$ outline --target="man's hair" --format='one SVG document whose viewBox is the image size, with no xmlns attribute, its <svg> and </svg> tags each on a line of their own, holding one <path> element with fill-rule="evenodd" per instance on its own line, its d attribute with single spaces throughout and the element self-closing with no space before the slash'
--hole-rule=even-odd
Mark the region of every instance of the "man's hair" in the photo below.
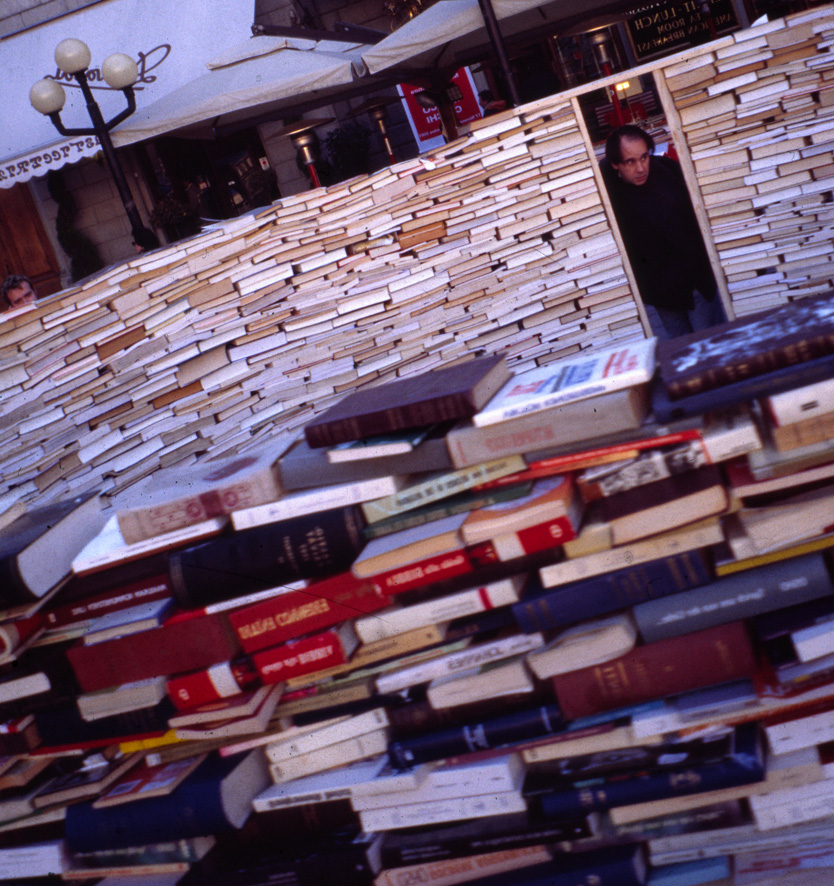
<svg viewBox="0 0 834 886">
<path fill-rule="evenodd" d="M 34 289 L 32 282 L 28 276 L 13 274 L 6 277 L 2 283 L 2 296 L 6 298 L 9 291 L 20 287 L 27 283 Z"/>
<path fill-rule="evenodd" d="M 654 153 L 655 143 L 653 137 L 639 127 L 631 124 L 626 124 L 615 129 L 608 137 L 605 148 L 605 157 L 609 164 L 618 164 L 622 161 L 621 144 L 621 139 L 641 139 L 644 143 L 649 154 Z"/>
</svg>

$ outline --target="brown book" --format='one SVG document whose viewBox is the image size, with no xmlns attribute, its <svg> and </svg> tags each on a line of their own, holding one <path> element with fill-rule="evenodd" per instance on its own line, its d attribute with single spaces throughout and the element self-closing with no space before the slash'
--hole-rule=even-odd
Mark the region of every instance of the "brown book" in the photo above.
<svg viewBox="0 0 834 886">
<path fill-rule="evenodd" d="M 599 517 L 610 525 L 614 545 L 621 545 L 656 534 L 668 531 L 724 512 L 730 503 L 719 469 L 715 466 L 708 466 L 700 469 L 672 476 L 647 485 L 600 500 L 597 504 Z"/>
<path fill-rule="evenodd" d="M 175 618 L 157 628 L 91 645 L 77 644 L 67 651 L 67 656 L 83 693 L 157 676 L 202 669 L 234 659 L 241 654 L 239 642 L 224 613 L 215 613 L 186 618 Z"/>
<path fill-rule="evenodd" d="M 450 420 L 470 417 L 481 409 L 511 375 L 503 355 L 481 358 L 352 392 L 304 427 L 306 442 L 313 447 L 332 446 L 342 442 L 361 439 L 389 432 Z"/>
<path fill-rule="evenodd" d="M 608 662 L 555 676 L 551 682 L 563 715 L 569 720 L 644 702 L 698 688 L 751 676 L 756 668 L 754 652 L 744 622 L 737 621 L 693 633 L 636 647 L 630 652 Z"/>
<path fill-rule="evenodd" d="M 205 759 L 206 754 L 200 754 L 186 758 L 157 765 L 139 765 L 123 775 L 110 785 L 93 804 L 95 808 L 117 805 L 141 799 L 169 794 Z"/>
<path fill-rule="evenodd" d="M 834 353 L 834 290 L 820 295 L 810 296 L 738 319 L 658 343 L 657 356 L 662 381 L 671 400 L 685 397 Z"/>
</svg>

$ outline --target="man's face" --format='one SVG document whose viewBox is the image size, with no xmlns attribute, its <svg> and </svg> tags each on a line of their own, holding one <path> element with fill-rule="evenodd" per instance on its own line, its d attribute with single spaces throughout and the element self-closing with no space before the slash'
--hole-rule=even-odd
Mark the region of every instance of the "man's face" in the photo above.
<svg viewBox="0 0 834 886">
<path fill-rule="evenodd" d="M 29 283 L 23 283 L 18 286 L 7 290 L 7 297 L 9 304 L 12 309 L 33 303 L 36 298 L 36 294 Z"/>
<path fill-rule="evenodd" d="M 618 171 L 622 180 L 630 184 L 638 186 L 645 184 L 649 175 L 649 167 L 650 155 L 646 144 L 641 138 L 621 138 L 620 145 L 621 163 L 611 165 Z"/>
</svg>

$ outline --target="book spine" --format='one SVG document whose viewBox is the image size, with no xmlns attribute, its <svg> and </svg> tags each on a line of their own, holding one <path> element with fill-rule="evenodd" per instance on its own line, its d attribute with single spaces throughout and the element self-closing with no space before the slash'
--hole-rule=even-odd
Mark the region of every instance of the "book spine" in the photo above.
<svg viewBox="0 0 834 886">
<path fill-rule="evenodd" d="M 510 578 L 422 603 L 355 619 L 355 630 L 364 644 L 388 638 L 421 626 L 436 624 L 502 607 L 518 601 L 520 593 L 521 583 L 518 579 Z"/>
<path fill-rule="evenodd" d="M 756 670 L 755 655 L 743 622 L 733 622 L 697 632 L 636 647 L 631 652 L 603 664 L 555 676 L 551 682 L 564 717 L 570 720 L 633 704 L 637 704 L 692 689 L 751 676 Z"/>
<path fill-rule="evenodd" d="M 662 558 L 570 585 L 559 587 L 549 592 L 533 593 L 512 606 L 513 615 L 523 631 L 530 632 L 554 629 L 626 608 L 662 595 L 673 595 L 706 584 L 711 578 L 710 560 L 707 550 L 697 549 Z"/>
<path fill-rule="evenodd" d="M 251 663 L 246 658 L 233 662 L 224 662 L 203 670 L 177 676 L 166 681 L 166 693 L 178 710 L 184 710 L 218 701 L 239 693 L 258 683 L 258 676 Z"/>
<path fill-rule="evenodd" d="M 508 791 L 470 797 L 461 797 L 448 800 L 429 801 L 371 810 L 363 810 L 358 813 L 362 828 L 367 832 L 374 832 L 469 819 L 509 814 L 526 811 L 526 803 L 519 791 Z"/>
<path fill-rule="evenodd" d="M 792 425 L 813 417 L 825 416 L 834 411 L 834 381 L 828 380 L 811 385 L 807 385 L 788 392 L 767 397 L 765 403 L 770 419 L 776 427 Z"/>
<path fill-rule="evenodd" d="M 433 829 L 431 839 L 422 843 L 410 844 L 384 838 L 381 847 L 381 862 L 383 869 L 399 868 L 417 863 L 451 859 L 482 852 L 490 852 L 576 840 L 591 836 L 592 829 L 588 818 L 560 821 L 532 821 L 525 818 L 514 829 L 511 825 L 515 818 L 505 819 L 508 823 L 506 830 L 493 833 L 473 829 L 470 833 L 463 835 L 453 829 Z"/>
<path fill-rule="evenodd" d="M 150 630 L 105 641 L 91 645 L 74 645 L 67 650 L 67 658 L 82 691 L 87 692 L 150 678 L 203 669 L 237 658 L 241 651 L 235 635 L 222 613 L 166 624 Z"/>
<path fill-rule="evenodd" d="M 317 583 L 303 590 L 280 594 L 256 604 L 232 611 L 228 615 L 229 621 L 236 632 L 242 648 L 249 653 L 278 644 L 305 634 L 315 632 L 355 617 L 357 613 L 375 611 L 389 604 L 388 598 L 381 593 L 373 583 L 356 584 L 355 580 L 341 593 L 333 594 L 329 597 L 320 594 Z"/>
<path fill-rule="evenodd" d="M 506 562 L 531 554 L 557 547 L 576 537 L 575 524 L 569 516 L 560 516 L 544 522 L 515 532 L 494 537 L 490 541 L 498 560 Z"/>
<path fill-rule="evenodd" d="M 310 774 L 344 766 L 350 763 L 378 756 L 385 751 L 388 741 L 388 729 L 380 729 L 320 748 L 310 752 L 269 764 L 269 770 L 274 783 L 279 784 Z"/>
<path fill-rule="evenodd" d="M 43 630 L 45 622 L 44 617 L 39 611 L 32 615 L 17 620 L 17 621 L 0 624 L 0 659 L 11 657 L 16 650 Z"/>
<path fill-rule="evenodd" d="M 317 634 L 288 641 L 283 645 L 253 653 L 252 661 L 262 681 L 268 684 L 282 682 L 289 679 L 318 672 L 347 662 L 355 644 L 349 645 L 338 630 L 328 630 Z"/>
<path fill-rule="evenodd" d="M 143 507 L 138 507 L 117 511 L 116 515 L 122 537 L 128 545 L 179 530 L 203 521 L 229 514 L 233 511 L 251 507 L 276 498 L 281 491 L 275 470 L 269 469 L 203 494 L 193 495 Z"/>
<path fill-rule="evenodd" d="M 533 845 L 532 846 L 507 849 L 486 854 L 457 858 L 451 861 L 441 860 L 426 862 L 397 869 L 383 870 L 374 881 L 374 886 L 411 886 L 416 883 L 431 883 L 435 886 L 448 886 L 506 871 L 511 871 L 550 860 L 552 856 L 544 845 Z"/>
<path fill-rule="evenodd" d="M 540 707 L 480 722 L 392 741 L 387 752 L 392 765 L 400 770 L 416 764 L 511 744 L 556 733 L 566 728 L 557 704 Z"/>
<path fill-rule="evenodd" d="M 459 674 L 465 670 L 525 653 L 543 646 L 544 640 L 542 633 L 527 634 L 519 633 L 474 646 L 406 668 L 384 674 L 377 678 L 377 691 L 384 693 L 397 691 L 444 676 Z"/>
<path fill-rule="evenodd" d="M 256 590 L 278 585 L 297 578 L 319 578 L 347 570 L 364 545 L 362 527 L 364 522 L 358 509 L 352 507 L 325 511 L 285 521 L 281 521 L 219 537 L 173 554 L 169 560 L 169 573 L 174 594 L 185 608 L 194 608 L 232 598 Z"/>
<path fill-rule="evenodd" d="M 764 779 L 764 764 L 761 752 L 757 752 L 755 741 L 756 727 L 749 728 L 740 747 L 723 760 L 662 772 L 643 772 L 637 775 L 607 780 L 595 779 L 580 787 L 546 793 L 538 798 L 542 815 L 554 818 L 575 817 L 606 809 L 678 796 L 683 796 L 759 782 Z"/>
<path fill-rule="evenodd" d="M 396 595 L 437 582 L 467 574 L 473 571 L 476 565 L 471 557 L 469 547 L 427 558 L 421 561 L 373 575 L 369 578 L 387 595 Z"/>
<path fill-rule="evenodd" d="M 322 747 L 359 736 L 389 726 L 389 719 L 385 708 L 379 707 L 357 715 L 339 723 L 317 729 L 313 728 L 291 739 L 272 741 L 265 748 L 266 758 L 272 762 L 279 762 L 297 755 L 317 750 Z"/>
<path fill-rule="evenodd" d="M 157 574 L 110 590 L 106 590 L 49 609 L 44 613 L 47 627 L 54 628 L 77 624 L 106 613 L 121 610 L 146 602 L 163 599 L 172 595 L 171 586 L 166 574 Z"/>
<path fill-rule="evenodd" d="M 728 576 L 694 590 L 646 601 L 633 607 L 633 614 L 643 641 L 649 643 L 705 629 L 709 627 L 775 610 L 785 606 L 828 596 L 832 593 L 832 582 L 821 554 L 811 554 Z"/>
<path fill-rule="evenodd" d="M 411 485 L 400 491 L 386 497 L 363 503 L 360 507 L 367 522 L 372 524 L 395 515 L 444 498 L 497 478 L 506 477 L 524 470 L 525 464 L 523 457 L 517 454 L 454 471 Z"/>
</svg>

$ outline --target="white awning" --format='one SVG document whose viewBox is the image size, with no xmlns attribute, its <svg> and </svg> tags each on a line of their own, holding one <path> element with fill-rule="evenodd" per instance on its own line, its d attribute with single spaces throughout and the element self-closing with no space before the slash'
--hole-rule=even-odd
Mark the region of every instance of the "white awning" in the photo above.
<svg viewBox="0 0 834 886">
<path fill-rule="evenodd" d="M 67 92 L 67 101 L 60 118 L 68 128 L 86 128 L 91 125 L 81 93 L 75 81 L 58 71 L 54 61 L 55 46 L 67 36 L 83 40 L 91 48 L 92 62 L 87 76 L 106 121 L 125 108 L 125 96 L 107 86 L 99 72 L 105 58 L 115 52 L 125 52 L 136 60 L 141 74 L 135 88 L 138 106 L 146 105 L 204 72 L 206 60 L 249 36 L 255 12 L 253 0 L 176 0 L 106 0 L 0 40 L 4 74 L 0 81 L 0 106 L 4 108 L 5 124 L 0 130 L 0 187 L 9 187 L 96 153 L 100 149 L 94 137 L 60 137 L 50 120 L 30 107 L 29 92 L 35 81 L 47 76 L 59 79 Z"/>
<path fill-rule="evenodd" d="M 147 106 L 143 107 L 111 133 L 115 145 L 124 145 L 175 131 L 188 136 L 211 136 L 214 125 L 235 123 L 280 108 L 282 104 L 335 87 L 349 84 L 365 70 L 360 53 L 368 47 L 361 44 L 256 35 L 207 63 L 209 71 Z"/>
<path fill-rule="evenodd" d="M 487 33 L 478 0 L 438 0 L 434 4 L 364 53 L 362 57 L 371 75 L 395 66 L 418 69 L 429 66 L 444 67 L 455 62 L 455 54 L 488 43 Z M 591 18 L 602 9 L 612 6 L 610 0 L 511 0 L 492 0 L 493 10 L 500 21 L 502 36 L 508 36 L 534 30 L 557 21 L 581 18 Z"/>
</svg>

